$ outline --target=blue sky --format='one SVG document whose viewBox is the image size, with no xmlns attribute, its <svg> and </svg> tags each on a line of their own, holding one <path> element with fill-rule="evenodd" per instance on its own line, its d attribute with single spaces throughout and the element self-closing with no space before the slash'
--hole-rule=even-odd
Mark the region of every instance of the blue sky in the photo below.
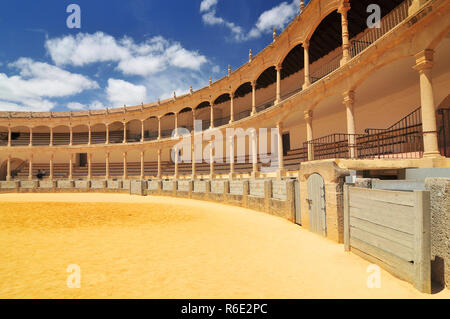
<svg viewBox="0 0 450 319">
<path fill-rule="evenodd" d="M 299 0 L 192 0 L 188 1 L 118 0 L 3 0 L 0 4 L 0 110 L 17 111 L 48 111 L 94 109 L 146 103 L 169 97 L 176 91 L 178 95 L 186 93 L 191 84 L 195 90 L 207 85 L 210 75 L 215 80 L 226 75 L 228 64 L 234 70 L 248 60 L 248 50 L 252 48 L 254 55 L 271 42 L 273 26 L 281 31 L 298 13 Z M 81 28 L 68 29 L 66 21 L 70 14 L 65 11 L 70 4 L 78 4 L 81 10 Z"/>
</svg>

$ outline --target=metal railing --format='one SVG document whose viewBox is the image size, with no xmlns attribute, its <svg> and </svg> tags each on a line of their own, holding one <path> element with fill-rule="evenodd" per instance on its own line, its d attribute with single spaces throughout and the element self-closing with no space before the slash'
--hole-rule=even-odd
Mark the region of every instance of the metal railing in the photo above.
<svg viewBox="0 0 450 319">
<path fill-rule="evenodd" d="M 318 68 L 318 69 L 311 73 L 310 77 L 311 81 L 311 83 L 314 83 L 331 73 L 340 67 L 340 62 L 342 58 L 342 53 L 343 52 L 339 51 L 336 56 L 332 58 L 329 62 L 325 63 Z"/>
<path fill-rule="evenodd" d="M 438 115 L 437 121 L 438 139 L 440 151 L 442 156 L 450 157 L 450 108 L 442 108 L 444 109 L 439 109 L 437 113 Z"/>
</svg>

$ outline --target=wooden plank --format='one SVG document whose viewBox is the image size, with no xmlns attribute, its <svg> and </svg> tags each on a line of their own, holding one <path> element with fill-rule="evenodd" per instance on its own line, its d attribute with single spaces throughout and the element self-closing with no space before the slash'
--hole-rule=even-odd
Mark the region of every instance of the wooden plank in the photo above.
<svg viewBox="0 0 450 319">
<path fill-rule="evenodd" d="M 358 203 L 359 207 L 355 207 L 350 204 L 350 216 L 369 221 L 373 223 L 387 227 L 410 234 L 414 234 L 414 219 L 413 210 L 405 206 L 397 206 L 390 204 L 377 205 L 381 203 L 370 202 L 366 202 L 366 204 Z"/>
<path fill-rule="evenodd" d="M 415 214 L 414 259 L 415 263 L 414 286 L 420 291 L 426 293 L 431 293 L 431 252 L 430 215 L 430 193 L 426 191 L 414 191 L 417 200 L 417 204 Z"/>
<path fill-rule="evenodd" d="M 349 187 L 348 185 L 344 185 L 344 247 L 345 251 L 350 251 L 350 216 L 349 197 Z"/>
<path fill-rule="evenodd" d="M 399 258 L 391 254 L 381 250 L 377 248 L 351 237 L 351 242 L 352 252 L 371 262 L 379 265 L 391 273 L 395 276 L 401 279 L 413 283 L 414 265 Z"/>
<path fill-rule="evenodd" d="M 416 199 L 413 192 L 405 192 L 385 190 L 379 190 L 362 188 L 350 187 L 350 198 L 353 199 L 357 199 L 357 198 L 365 200 L 365 199 L 369 199 L 373 201 L 378 201 L 390 203 L 407 206 L 415 206 L 415 201 Z"/>
<path fill-rule="evenodd" d="M 350 225 L 355 228 L 374 234 L 400 244 L 411 249 L 415 248 L 414 247 L 414 236 L 410 234 L 399 231 L 361 219 L 354 217 L 350 217 Z"/>
<path fill-rule="evenodd" d="M 350 227 L 351 237 L 359 240 L 392 254 L 408 262 L 414 260 L 414 253 L 412 249 L 404 246 L 395 242 L 393 242 L 387 239 L 368 232 L 366 232 L 358 228 Z"/>
</svg>

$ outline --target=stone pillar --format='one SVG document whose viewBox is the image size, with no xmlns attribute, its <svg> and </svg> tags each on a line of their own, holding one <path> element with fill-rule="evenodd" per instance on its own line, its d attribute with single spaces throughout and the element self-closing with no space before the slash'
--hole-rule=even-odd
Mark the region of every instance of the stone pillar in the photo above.
<svg viewBox="0 0 450 319">
<path fill-rule="evenodd" d="M 281 72 L 282 68 L 281 65 L 277 65 L 279 66 L 276 66 L 276 73 L 277 71 L 276 80 L 277 78 L 276 85 L 276 97 L 275 104 L 278 104 L 281 100 Z"/>
<path fill-rule="evenodd" d="M 255 115 L 256 113 L 256 81 L 252 81 L 251 83 L 252 89 L 252 110 L 251 115 Z"/>
<path fill-rule="evenodd" d="M 53 146 L 53 127 L 51 127 L 50 130 L 50 139 L 49 146 Z"/>
<path fill-rule="evenodd" d="M 11 179 L 11 155 L 8 155 L 7 162 L 7 170 L 6 181 L 10 181 Z"/>
<path fill-rule="evenodd" d="M 68 175 L 69 180 L 72 180 L 73 178 L 73 172 L 74 158 L 75 154 L 70 154 L 69 165 L 69 177 Z"/>
<path fill-rule="evenodd" d="M 282 123 L 278 122 L 276 127 L 277 127 L 278 139 L 277 143 L 278 149 L 278 174 L 281 178 L 281 176 L 284 172 L 284 152 L 283 148 L 282 131 Z"/>
<path fill-rule="evenodd" d="M 349 91 L 344 93 L 344 98 L 343 103 L 346 107 L 347 127 L 348 140 L 349 148 L 349 155 L 352 159 L 357 157 L 356 139 L 355 135 L 356 133 L 355 129 L 354 110 L 354 91 Z"/>
<path fill-rule="evenodd" d="M 234 135 L 231 135 L 229 139 L 229 150 L 230 172 L 230 179 L 234 178 L 235 170 L 235 166 L 234 162 L 235 158 L 235 150 Z"/>
<path fill-rule="evenodd" d="M 210 128 L 214 128 L 214 106 L 213 102 L 210 102 Z"/>
<path fill-rule="evenodd" d="M 178 113 L 175 113 L 175 128 L 174 126 L 175 132 L 175 137 L 178 137 L 178 129 L 177 131 L 178 127 Z"/>
<path fill-rule="evenodd" d="M 235 122 L 234 121 L 234 97 L 233 92 L 228 93 L 230 94 L 230 119 L 229 123 Z"/>
<path fill-rule="evenodd" d="M 8 127 L 8 147 L 11 147 L 11 138 L 12 140 L 11 135 L 12 137 L 11 127 Z"/>
<path fill-rule="evenodd" d="M 110 164 L 110 154 L 111 153 L 107 152 L 105 154 L 105 178 L 107 181 L 110 177 L 110 168 L 109 170 Z"/>
<path fill-rule="evenodd" d="M 432 79 L 432 68 L 434 64 L 433 60 L 434 50 L 425 50 L 415 55 L 416 61 L 414 69 L 418 71 L 420 75 L 421 112 L 422 117 L 423 129 L 424 157 L 440 157 L 440 154 L 438 144 L 435 109 Z"/>
<path fill-rule="evenodd" d="M 195 142 L 194 133 L 192 133 L 192 137 L 193 143 L 191 143 L 191 156 L 192 174 L 192 179 L 194 180 L 196 177 L 196 163 L 195 148 L 194 144 Z"/>
<path fill-rule="evenodd" d="M 161 158 L 161 149 L 158 149 L 158 163 L 157 174 L 157 178 L 159 178 L 160 179 L 162 175 Z"/>
<path fill-rule="evenodd" d="M 161 140 L 161 117 L 158 117 L 158 140 Z"/>
<path fill-rule="evenodd" d="M 195 119 L 196 120 L 195 114 L 196 110 L 194 109 L 192 109 L 192 121 L 193 125 L 192 123 L 193 129 L 194 132 Z"/>
<path fill-rule="evenodd" d="M 309 142 L 313 140 L 313 128 L 312 124 L 313 116 L 313 111 L 309 110 L 304 112 L 304 117 L 306 122 L 307 132 L 307 141 Z M 308 161 L 310 161 L 314 160 L 314 153 L 313 146 L 312 144 L 308 144 Z"/>
<path fill-rule="evenodd" d="M 54 159 L 54 155 L 52 152 L 50 159 L 50 177 L 49 175 L 50 180 L 54 181 L 53 180 L 54 176 L 54 170 L 53 163 Z"/>
<path fill-rule="evenodd" d="M 69 145 L 72 146 L 73 144 L 73 129 L 71 125 L 70 128 L 70 138 Z"/>
<path fill-rule="evenodd" d="M 33 130 L 30 126 L 29 131 L 30 129 L 30 133 L 29 146 L 32 147 L 33 143 Z"/>
<path fill-rule="evenodd" d="M 106 124 L 106 143 L 104 144 L 109 144 L 109 124 Z"/>
<path fill-rule="evenodd" d="M 174 173 L 174 179 L 177 180 L 178 178 L 178 162 L 179 152 L 178 148 L 175 148 L 174 151 L 175 155 L 174 153 L 174 166 L 175 164 Z"/>
<path fill-rule="evenodd" d="M 90 124 L 89 123 L 88 130 L 89 128 L 88 137 L 88 145 L 91 145 L 92 141 L 91 142 L 92 138 L 91 139 L 92 135 L 92 128 Z"/>
<path fill-rule="evenodd" d="M 145 170 L 144 163 L 145 151 L 141 151 L 141 156 L 140 158 L 141 162 L 140 171 L 141 169 L 140 179 L 143 180 L 144 180 L 145 176 Z"/>
<path fill-rule="evenodd" d="M 126 180 L 128 178 L 127 171 L 127 152 L 124 152 L 123 155 L 123 180 Z"/>
<path fill-rule="evenodd" d="M 304 83 L 302 89 L 304 90 L 310 86 L 311 85 L 310 72 L 309 53 L 309 41 L 305 41 L 302 45 L 304 49 Z"/>
<path fill-rule="evenodd" d="M 125 122 L 123 122 L 123 144 L 126 144 L 127 142 L 127 123 Z"/>
<path fill-rule="evenodd" d="M 29 174 L 28 179 L 31 181 L 33 178 L 33 154 L 30 154 L 29 161 Z"/>
<path fill-rule="evenodd" d="M 252 133 L 251 141 L 252 157 L 252 177 L 254 178 L 258 177 L 258 162 L 257 143 L 257 135 L 256 128 Z"/>
<path fill-rule="evenodd" d="M 88 153 L 87 156 L 88 154 L 88 174 L 87 179 L 90 180 L 92 179 L 92 153 Z"/>
<path fill-rule="evenodd" d="M 349 40 L 349 36 L 348 23 L 347 14 L 350 9 L 350 3 L 346 0 L 345 0 L 342 5 L 338 10 L 341 15 L 342 35 L 342 42 L 343 56 L 341 61 L 341 65 L 345 64 L 346 63 L 351 59 L 349 51 L 350 45 Z"/>
<path fill-rule="evenodd" d="M 215 144 L 211 141 L 209 142 L 210 146 L 210 178 L 213 179 L 214 177 L 214 157 L 213 144 Z"/>
<path fill-rule="evenodd" d="M 141 123 L 141 143 L 143 143 L 145 139 L 144 140 L 145 131 L 144 122 L 146 121 L 142 120 Z"/>
</svg>

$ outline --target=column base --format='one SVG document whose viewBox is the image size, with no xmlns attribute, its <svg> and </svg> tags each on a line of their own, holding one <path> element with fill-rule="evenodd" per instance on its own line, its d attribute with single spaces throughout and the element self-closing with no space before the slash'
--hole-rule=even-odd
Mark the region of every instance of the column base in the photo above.
<svg viewBox="0 0 450 319">
<path fill-rule="evenodd" d="M 309 83 L 305 84 L 307 83 L 303 84 L 302 89 L 302 90 L 306 90 L 310 85 L 311 87 L 311 83 Z"/>
<path fill-rule="evenodd" d="M 424 158 L 444 158 L 441 154 L 441 153 L 437 151 L 435 152 L 425 152 L 423 155 Z"/>
<path fill-rule="evenodd" d="M 279 169 L 277 171 L 277 179 L 280 180 L 284 177 L 286 176 L 286 170 L 283 168 Z"/>
<path fill-rule="evenodd" d="M 251 174 L 251 178 L 254 179 L 259 178 L 261 176 L 260 172 L 254 172 L 254 170 Z"/>
<path fill-rule="evenodd" d="M 237 177 L 237 174 L 234 172 L 230 172 L 229 175 L 229 179 L 231 180 Z"/>
</svg>

